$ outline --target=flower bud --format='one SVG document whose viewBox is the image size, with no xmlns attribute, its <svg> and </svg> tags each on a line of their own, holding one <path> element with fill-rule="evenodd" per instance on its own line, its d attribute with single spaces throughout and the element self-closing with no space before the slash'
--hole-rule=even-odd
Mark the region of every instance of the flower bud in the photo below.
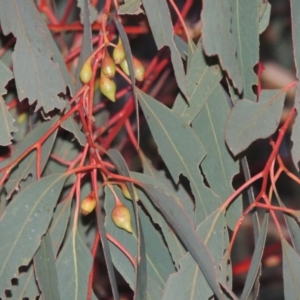
<svg viewBox="0 0 300 300">
<path fill-rule="evenodd" d="M 109 78 L 113 78 L 115 75 L 116 70 L 116 66 L 114 60 L 110 57 L 108 53 L 107 52 L 102 60 L 101 67 L 101 72 L 106 76 Z"/>
<path fill-rule="evenodd" d="M 130 74 L 127 60 L 125 59 L 121 61 L 120 66 L 124 73 L 129 76 Z"/>
<path fill-rule="evenodd" d="M 91 61 L 89 60 L 87 60 L 84 64 L 80 72 L 80 77 L 81 81 L 85 84 L 89 83 L 90 79 L 91 81 L 92 75 L 92 70 Z"/>
<path fill-rule="evenodd" d="M 131 215 L 129 209 L 125 206 L 122 204 L 117 204 L 114 208 L 111 216 L 113 221 L 115 225 L 129 232 L 130 233 L 132 233 L 131 219 Z"/>
<path fill-rule="evenodd" d="M 125 58 L 125 53 L 121 39 L 119 37 L 118 43 L 114 49 L 113 52 L 113 60 L 114 60 L 116 64 L 120 64 Z"/>
<path fill-rule="evenodd" d="M 121 184 L 121 189 L 124 197 L 130 200 L 133 200 L 129 191 L 126 184 L 124 183 Z M 137 192 L 135 187 L 133 187 L 134 195 L 135 199 L 139 199 L 138 198 Z"/>
<path fill-rule="evenodd" d="M 133 57 L 134 77 L 135 75 L 136 80 L 141 81 L 143 81 L 145 72 L 145 69 L 142 63 L 137 59 Z"/>
<path fill-rule="evenodd" d="M 84 215 L 86 215 L 92 212 L 94 209 L 96 205 L 96 200 L 94 196 L 87 196 L 81 203 L 81 213 Z"/>
<path fill-rule="evenodd" d="M 116 86 L 115 82 L 111 79 L 106 76 L 102 73 L 100 77 L 100 89 L 103 95 L 107 97 L 110 100 L 114 102 L 115 102 Z"/>
</svg>

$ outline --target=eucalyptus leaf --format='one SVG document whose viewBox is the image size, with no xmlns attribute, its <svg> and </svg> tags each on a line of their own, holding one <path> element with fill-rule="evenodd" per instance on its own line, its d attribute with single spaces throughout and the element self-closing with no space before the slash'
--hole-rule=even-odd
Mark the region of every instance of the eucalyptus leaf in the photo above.
<svg viewBox="0 0 300 300">
<path fill-rule="evenodd" d="M 68 300 L 80 300 L 85 299 L 87 295 L 89 276 L 91 270 L 93 259 L 91 253 L 77 233 L 73 228 L 69 235 L 59 256 L 56 262 L 56 266 L 58 277 L 59 284 L 59 288 L 61 299 Z"/>
<path fill-rule="evenodd" d="M 242 101 L 237 102 L 232 110 L 227 122 L 225 134 L 226 141 L 229 148 L 235 156 L 244 150 L 253 142 L 258 139 L 266 138 L 275 132 L 279 124 L 285 98 L 285 91 L 281 90 L 263 90 L 259 98 L 259 102 L 255 103 L 249 100 L 245 99 Z"/>
<path fill-rule="evenodd" d="M 204 185 L 202 177 L 200 173 L 199 166 L 205 155 L 202 144 L 195 133 L 189 125 L 176 115 L 168 108 L 138 89 L 138 96 L 140 103 L 154 139 L 158 147 L 159 152 L 169 170 L 174 181 L 177 183 L 181 174 L 187 177 L 190 182 L 191 189 L 195 199 L 195 218 L 194 223 L 197 225 L 207 216 L 220 206 L 220 198 Z"/>
<path fill-rule="evenodd" d="M 48 232 L 43 238 L 40 247 L 33 258 L 34 262 L 35 272 L 39 287 L 42 293 L 45 300 L 60 300 L 60 295 L 58 289 L 58 278 L 55 266 L 55 259 L 52 244 L 51 238 Z"/>
<path fill-rule="evenodd" d="M 237 48 L 236 42 L 233 35 L 231 26 L 232 16 L 231 0 L 223 0 L 221 6 L 218 0 L 203 0 L 203 8 L 201 12 L 201 19 L 203 23 L 202 30 L 202 42 L 205 53 L 209 56 L 218 55 L 222 68 L 227 72 L 235 87 L 241 93 L 243 89 L 243 83 L 238 63 L 236 58 Z"/>
<path fill-rule="evenodd" d="M 9 1 L 1 0 L 0 4 L 2 8 L 0 12 L 0 20 L 3 33 L 7 35 L 12 32 L 17 39 L 13 55 L 13 71 L 19 98 L 21 100 L 28 98 L 30 105 L 37 100 L 36 110 L 42 107 L 46 113 L 56 108 L 63 109 L 65 105 L 64 100 L 57 95 L 62 93 L 66 93 L 66 86 L 63 78 L 60 72 L 59 67 L 52 59 L 53 53 L 48 41 L 48 37 L 43 33 L 48 30 L 34 3 L 30 0 L 18 1 Z M 16 16 L 14 22 L 11 22 L 11 16 Z"/>
<path fill-rule="evenodd" d="M 6 242 L 0 246 L 0 258 L 1 262 L 0 271 L 0 294 L 2 298 L 5 289 L 9 289 L 11 284 L 10 279 L 16 277 L 19 267 L 28 265 L 39 246 L 42 238 L 46 231 L 52 218 L 53 211 L 67 175 L 63 174 L 53 174 L 36 181 L 17 195 L 7 207 L 1 217 L 0 224 L 0 240 Z"/>
<path fill-rule="evenodd" d="M 6 105 L 5 104 L 4 99 L 0 96 L 0 118 L 2 121 L 3 126 L 1 126 L 0 131 L 0 145 L 5 146 L 11 144 L 11 141 L 12 137 L 11 132 L 16 132 L 17 128 L 13 126 L 14 120 L 11 115 Z M 13 78 L 13 75 L 10 69 L 0 60 L 0 95 L 6 94 L 5 93 L 7 92 L 5 88 L 5 87 L 9 80 Z"/>
<path fill-rule="evenodd" d="M 174 42 L 174 33 L 170 14 L 168 6 L 166 1 L 156 0 L 141 0 L 150 25 L 154 39 L 156 43 L 158 49 L 160 49 L 164 46 L 169 46 L 171 53 L 171 58 L 177 83 L 181 91 L 188 99 L 186 79 L 182 61 L 181 60 L 180 54 Z"/>
</svg>

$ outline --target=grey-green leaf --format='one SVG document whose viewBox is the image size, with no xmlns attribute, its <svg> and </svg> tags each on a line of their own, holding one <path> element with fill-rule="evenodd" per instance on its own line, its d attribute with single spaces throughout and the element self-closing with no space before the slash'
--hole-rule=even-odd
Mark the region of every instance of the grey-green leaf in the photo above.
<svg viewBox="0 0 300 300">
<path fill-rule="evenodd" d="M 189 98 L 189 104 L 187 104 L 183 96 L 179 93 L 174 103 L 173 107 L 173 111 L 179 116 L 189 125 L 201 110 L 203 106 L 217 87 L 219 83 L 222 78 L 222 74 L 219 66 L 215 63 L 215 59 L 207 58 L 203 52 L 202 44 L 199 42 L 195 51 L 188 59 L 187 80 L 187 87 Z"/>
<path fill-rule="evenodd" d="M 261 261 L 265 245 L 265 242 L 267 234 L 268 225 L 269 217 L 269 213 L 266 213 L 264 219 L 263 223 L 260 230 L 259 236 L 256 242 L 255 249 L 252 258 L 250 266 L 244 286 L 242 294 L 240 298 L 241 300 L 245 300 L 248 299 L 254 283 L 257 277 L 258 272 L 261 264 Z"/>
<path fill-rule="evenodd" d="M 210 187 L 220 198 L 223 203 L 234 191 L 232 184 L 233 177 L 239 172 L 239 166 L 237 161 L 233 158 L 228 149 L 224 140 L 225 126 L 230 111 L 225 92 L 219 83 L 216 88 L 205 103 L 203 108 L 193 121 L 192 126 L 205 148 L 206 156 L 202 162 L 201 167 Z M 228 226 L 233 229 L 242 212 L 242 203 L 241 199 L 235 199 L 234 203 L 229 208 L 227 215 Z"/>
<path fill-rule="evenodd" d="M 61 299 L 58 288 L 58 278 L 55 265 L 55 259 L 52 244 L 51 238 L 48 232 L 42 239 L 40 247 L 36 253 L 34 257 L 34 262 L 35 272 L 39 287 L 42 293 L 45 300 L 57 300 Z"/>
<path fill-rule="evenodd" d="M 18 278 L 18 282 L 16 286 L 15 284 L 10 291 L 11 295 L 11 297 L 6 298 L 9 300 L 18 300 L 26 298 L 31 299 L 36 299 L 36 298 L 40 293 L 35 278 L 35 276 L 32 262 L 26 271 L 21 273 Z"/>
<path fill-rule="evenodd" d="M 143 13 L 143 10 L 140 8 L 141 4 L 141 0 L 125 0 L 125 1 L 119 8 L 119 14 L 129 14 L 131 15 Z"/>
<path fill-rule="evenodd" d="M 2 214 L 0 224 L 0 240 L 5 242 L 0 245 L 0 259 L 1 263 L 0 270 L 0 295 L 3 296 L 4 290 L 10 287 L 11 284 L 10 279 L 16 276 L 19 267 L 28 265 L 39 246 L 41 241 L 41 237 L 45 234 L 51 220 L 54 208 L 66 178 L 66 174 L 54 174 L 45 177 L 37 181 L 30 185 L 17 195 Z"/>
<path fill-rule="evenodd" d="M 187 252 L 176 235 L 174 231 L 170 229 L 170 226 L 162 215 L 155 207 L 152 202 L 147 195 L 143 190 L 138 189 L 139 198 L 149 214 L 150 214 L 152 221 L 160 226 L 165 240 L 167 244 L 173 260 L 176 267 L 178 267 L 179 261 L 182 256 Z M 142 174 L 136 173 L 131 173 L 134 178 L 144 183 L 151 184 L 161 187 L 164 190 L 176 201 L 178 205 L 182 206 L 181 199 L 177 198 L 167 186 L 163 182 L 162 176 L 155 178 L 150 177 Z"/>
<path fill-rule="evenodd" d="M 215 263 L 211 253 L 203 242 L 199 237 L 193 225 L 192 221 L 181 207 L 164 191 L 160 188 L 156 186 L 144 183 L 143 188 L 149 196 L 154 204 L 164 216 L 168 222 L 172 227 L 200 268 L 207 282 L 212 290 L 219 299 L 223 299 L 223 294 L 219 285 L 216 279 L 218 275 Z"/>
<path fill-rule="evenodd" d="M 174 42 L 174 32 L 171 18 L 167 3 L 165 0 L 142 0 L 145 12 L 146 13 L 151 30 L 158 49 L 160 49 L 164 46 L 169 46 L 171 53 L 171 59 L 177 83 L 179 87 L 183 94 L 187 96 L 187 90 L 185 74 L 182 61 L 181 60 L 180 54 Z"/>
<path fill-rule="evenodd" d="M 267 138 L 275 132 L 279 124 L 286 93 L 282 90 L 263 90 L 260 96 L 258 104 L 246 99 L 238 102 L 233 108 L 228 120 L 225 135 L 226 141 L 229 148 L 235 156 L 244 150 L 253 142 L 258 139 Z"/>
<path fill-rule="evenodd" d="M 51 238 L 54 255 L 56 256 L 59 250 L 66 231 L 69 220 L 71 204 L 72 202 L 70 198 L 67 198 L 62 202 L 57 205 L 54 212 L 52 221 L 49 229 L 49 233 Z"/>
<path fill-rule="evenodd" d="M 86 299 L 87 295 L 89 275 L 91 270 L 93 259 L 91 253 L 82 240 L 76 230 L 72 229 L 61 251 L 56 263 L 59 284 L 59 288 L 61 299 L 68 300 L 79 300 Z"/>
<path fill-rule="evenodd" d="M 88 4 L 88 10 L 89 22 L 92 24 L 96 20 L 98 13 L 94 6 L 91 5 L 89 0 L 77 0 L 77 5 L 80 9 L 80 19 L 82 24 L 84 24 L 84 18 L 85 15 L 84 10 L 84 5 L 87 4 Z"/>
<path fill-rule="evenodd" d="M 82 131 L 81 131 L 79 126 L 78 123 L 77 124 L 71 115 L 68 119 L 61 124 L 61 127 L 67 131 L 73 134 L 81 146 L 84 146 L 86 142 L 86 137 Z M 68 103 L 66 105 L 68 111 L 70 108 L 70 104 Z"/>
<path fill-rule="evenodd" d="M 146 273 L 147 283 L 147 299 L 161 299 L 163 289 L 170 273 L 174 272 L 175 269 L 168 250 L 165 246 L 160 234 L 157 232 L 147 216 L 146 216 L 139 207 L 139 214 L 141 221 L 141 225 L 143 229 L 143 235 L 145 242 L 145 247 L 147 250 L 146 256 L 147 269 Z M 138 241 L 136 224 L 132 222 L 133 233 L 131 234 L 122 229 L 118 228 L 113 222 L 111 218 L 111 213 L 114 207 L 115 203 L 114 197 L 109 189 L 106 189 L 105 207 L 106 215 L 106 219 L 105 224 L 107 232 L 121 244 L 135 260 L 137 257 L 137 247 Z M 122 251 L 111 243 L 110 242 L 110 247 L 114 264 L 115 266 L 132 288 L 134 288 L 134 268 Z M 124 198 L 120 190 L 116 190 L 115 192 L 124 205 L 129 209 L 132 216 L 134 212 L 132 202 L 130 202 Z M 154 285 L 157 290 L 153 290 Z M 160 296 L 157 298 L 157 292 Z"/>
<path fill-rule="evenodd" d="M 200 299 L 208 299 L 214 294 L 207 283 L 198 265 L 188 252 L 180 261 L 180 267 L 178 271 L 170 276 L 164 292 L 164 300 L 173 299 L 185 299 L 189 300 Z M 216 261 L 220 261 L 227 246 L 226 241 L 224 239 L 224 233 L 228 234 L 225 224 L 224 214 L 220 215 L 214 225 L 214 223 L 217 212 L 211 215 L 202 223 L 198 226 L 197 231 L 198 235 L 206 242 L 208 247 L 211 249 Z M 214 229 L 211 229 L 212 225 Z"/>
<path fill-rule="evenodd" d="M 235 40 L 237 47 L 237 59 L 240 72 L 242 76 L 243 93 L 243 97 L 252 101 L 256 101 L 256 95 L 253 90 L 253 86 L 256 85 L 258 81 L 257 76 L 254 71 L 254 66 L 259 62 L 259 12 L 258 1 L 238 0 L 231 0 L 232 16 L 232 34 Z"/>
<path fill-rule="evenodd" d="M 262 34 L 266 29 L 269 24 L 271 12 L 271 4 L 267 2 L 268 3 L 264 3 L 265 9 L 263 12 L 261 18 L 260 16 L 259 29 L 260 27 L 259 33 Z"/>
<path fill-rule="evenodd" d="M 188 178 L 195 200 L 195 224 L 197 225 L 220 205 L 220 199 L 210 189 L 205 186 L 199 169 L 199 165 L 205 154 L 202 144 L 191 127 L 164 105 L 141 91 L 137 90 L 139 100 L 154 139 L 158 147 L 159 152 L 168 168 L 174 181 L 177 183 L 179 179 L 179 175 L 182 174 Z"/>
<path fill-rule="evenodd" d="M 6 105 L 5 104 L 4 99 L 0 96 L 0 116 L 2 127 L 1 125 L 0 132 L 0 145 L 5 146 L 11 144 L 11 138 L 12 140 L 11 132 L 16 132 L 17 128 L 13 126 L 14 120 L 11 115 Z M 6 91 L 5 87 L 9 80 L 13 78 L 13 76 L 11 71 L 0 59 L 0 95 L 6 94 Z"/>
<path fill-rule="evenodd" d="M 285 239 L 282 239 L 282 243 L 283 265 L 283 271 L 284 287 L 284 291 L 285 299 L 294 300 L 300 299 L 300 287 L 299 283 L 300 273 L 300 258 L 299 254 L 295 251 Z"/>
<path fill-rule="evenodd" d="M 232 16 L 230 0 L 223 0 L 220 4 L 220 0 L 203 0 L 203 8 L 201 14 L 201 19 L 203 23 L 202 32 L 202 42 L 205 53 L 209 56 L 218 55 L 222 68 L 226 71 L 233 82 L 234 85 L 241 93 L 243 89 L 243 83 L 236 56 L 237 48 L 235 40 L 231 32 L 231 26 Z"/>
<path fill-rule="evenodd" d="M 34 3 L 30 0 L 18 1 L 9 1 L 1 0 L 0 4 L 2 8 L 0 12 L 0 17 L 2 29 L 5 35 L 12 33 L 17 39 L 13 55 L 13 70 L 19 99 L 23 101 L 26 97 L 31 105 L 37 100 L 36 110 L 42 107 L 47 113 L 55 108 L 61 109 L 65 107 L 65 103 L 58 95 L 62 93 L 66 93 L 66 87 L 58 65 L 52 61 L 53 53 L 48 41 L 49 35 L 45 34 L 48 30 Z M 15 16 L 14 22 L 11 22 L 11 16 Z"/>
<path fill-rule="evenodd" d="M 36 172 L 37 156 L 36 151 L 32 151 L 18 164 L 16 168 L 12 170 L 9 180 L 5 183 L 5 187 L 7 192 L 7 197 L 10 198 L 15 189 L 17 189 L 21 181 L 27 178 L 30 173 L 32 176 L 32 180 L 36 180 L 37 176 Z M 59 118 L 55 117 L 48 122 L 41 123 L 31 131 L 21 142 L 14 145 L 15 152 L 5 163 L 6 165 L 11 162 L 30 146 L 30 144 L 33 145 L 34 141 L 38 141 L 47 132 L 49 128 L 56 123 Z M 57 135 L 57 130 L 55 130 L 50 136 L 43 144 L 40 150 L 41 152 L 40 170 L 43 171 L 49 159 L 50 154 Z"/>
</svg>

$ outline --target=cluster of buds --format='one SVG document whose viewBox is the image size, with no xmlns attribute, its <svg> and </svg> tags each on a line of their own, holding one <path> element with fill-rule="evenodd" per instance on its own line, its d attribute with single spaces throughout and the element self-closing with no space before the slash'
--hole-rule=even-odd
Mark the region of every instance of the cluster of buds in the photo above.
<svg viewBox="0 0 300 300">
<path fill-rule="evenodd" d="M 126 60 L 124 48 L 121 39 L 119 38 L 118 42 L 114 49 L 112 54 L 113 58 L 111 58 L 106 48 L 103 57 L 101 64 L 101 71 L 99 83 L 100 90 L 104 96 L 115 103 L 116 88 L 116 84 L 113 79 L 114 79 L 116 71 L 116 64 L 120 66 L 124 73 L 129 76 L 130 75 L 127 60 Z M 84 63 L 80 73 L 80 77 L 81 81 L 85 84 L 89 83 L 92 77 L 92 71 L 91 58 Z M 135 78 L 139 81 L 143 81 L 145 71 L 144 67 L 140 61 L 134 57 L 132 57 L 133 62 L 134 74 Z"/>
</svg>

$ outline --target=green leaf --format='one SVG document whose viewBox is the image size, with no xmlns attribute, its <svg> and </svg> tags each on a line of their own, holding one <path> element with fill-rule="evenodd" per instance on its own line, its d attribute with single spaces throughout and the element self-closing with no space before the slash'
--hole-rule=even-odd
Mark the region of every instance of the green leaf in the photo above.
<svg viewBox="0 0 300 300">
<path fill-rule="evenodd" d="M 56 256 L 59 250 L 65 234 L 67 227 L 69 221 L 71 204 L 72 202 L 70 198 L 67 198 L 56 206 L 51 224 L 49 229 L 49 233 L 51 238 L 53 251 L 56 258 Z"/>
<path fill-rule="evenodd" d="M 188 299 L 192 300 L 197 299 L 207 299 L 213 296 L 213 292 L 208 284 L 199 267 L 191 255 L 188 252 L 180 261 L 180 267 L 178 271 L 170 276 L 164 292 L 164 300 L 171 299 Z M 228 238 L 224 240 L 225 235 L 228 235 L 224 215 L 219 216 L 215 224 L 215 218 L 218 212 L 218 211 L 204 220 L 197 228 L 197 233 L 202 240 L 204 240 L 214 257 L 215 261 L 220 261 L 227 246 L 227 242 Z"/>
<path fill-rule="evenodd" d="M 156 208 L 145 192 L 143 190 L 137 189 L 139 198 L 145 208 L 151 217 L 152 221 L 160 226 L 160 227 L 175 265 L 177 268 L 179 263 L 180 258 L 186 253 L 186 251 L 174 232 L 161 214 Z M 132 177 L 138 180 L 143 183 L 152 184 L 158 186 L 168 193 L 173 199 L 179 205 L 184 209 L 182 203 L 182 198 L 179 199 L 169 188 L 165 185 L 161 176 L 154 178 L 138 173 L 131 173 Z"/>
<path fill-rule="evenodd" d="M 36 151 L 32 151 L 21 161 L 11 173 L 9 180 L 5 183 L 5 187 L 7 192 L 7 197 L 10 198 L 15 189 L 17 189 L 21 181 L 27 178 L 30 173 L 32 176 L 31 180 L 33 181 L 37 178 L 36 174 L 36 170 L 37 158 Z M 21 142 L 14 145 L 15 152 L 9 159 L 4 162 L 7 165 L 17 158 L 22 153 L 41 138 L 49 129 L 52 126 L 57 122 L 58 118 L 54 117 L 51 121 L 40 124 L 31 131 Z M 49 159 L 50 154 L 57 135 L 57 130 L 55 130 L 43 144 L 41 148 L 41 156 L 40 169 L 42 173 Z"/>
<path fill-rule="evenodd" d="M 60 296 L 58 288 L 58 279 L 55 264 L 55 259 L 50 236 L 48 232 L 42 239 L 40 247 L 36 253 L 33 259 L 34 263 L 35 272 L 39 287 L 42 293 L 45 300 L 59 300 Z"/>
<path fill-rule="evenodd" d="M 299 171 L 299 167 L 298 164 L 300 160 L 300 119 L 299 115 L 300 109 L 300 103 L 299 101 L 295 101 L 295 107 L 297 111 L 297 114 L 294 121 L 292 133 L 291 137 L 292 145 L 291 153 L 294 164 L 297 170 Z M 299 99 L 300 97 L 300 86 L 298 82 L 295 98 L 295 99 Z M 300 60 L 299 58 L 299 62 L 300 64 Z"/>
<path fill-rule="evenodd" d="M 11 297 L 7 297 L 8 300 L 18 300 L 26 298 L 31 299 L 36 299 L 36 298 L 40 293 L 35 278 L 35 276 L 32 262 L 27 269 L 27 270 L 21 273 L 18 278 L 18 281 L 17 285 L 12 286 L 12 288 L 10 291 Z"/>
<path fill-rule="evenodd" d="M 205 57 L 201 43 L 199 42 L 197 46 L 196 50 L 190 57 L 189 55 L 188 64 L 189 66 L 187 70 L 187 89 L 189 97 L 189 103 L 188 105 L 180 93 L 179 93 L 174 103 L 173 108 L 173 112 L 182 118 L 186 123 L 190 124 L 197 115 L 201 110 L 203 106 L 217 87 L 218 87 L 219 83 L 222 78 L 221 70 L 217 64 L 213 64 L 215 59 Z"/>
<path fill-rule="evenodd" d="M 262 15 L 260 17 L 259 27 L 260 27 L 259 33 L 261 34 L 265 31 L 268 26 L 270 21 L 271 9 L 271 4 L 267 2 L 268 3 L 263 3 L 262 7 L 263 5 L 264 10 L 262 10 Z"/>
<path fill-rule="evenodd" d="M 219 0 L 203 0 L 203 8 L 201 14 L 201 19 L 203 23 L 202 32 L 202 42 L 205 53 L 209 56 L 218 55 L 222 68 L 226 71 L 233 82 L 234 85 L 238 90 L 241 93 L 243 89 L 243 83 L 236 57 L 237 47 L 234 37 L 231 31 L 232 11 L 231 13 L 232 8 L 230 4 L 230 0 L 223 0 L 221 4 Z"/>
<path fill-rule="evenodd" d="M 68 300 L 79 300 L 86 299 L 87 295 L 88 287 L 89 275 L 91 270 L 93 259 L 91 253 L 84 243 L 80 237 L 77 232 L 72 229 L 61 251 L 56 263 L 59 284 L 59 288 L 61 299 Z"/>
<path fill-rule="evenodd" d="M 209 285 L 218 298 L 222 299 L 223 294 L 217 281 L 216 282 L 217 274 L 215 262 L 210 252 L 204 243 L 199 237 L 190 218 L 187 215 L 183 209 L 162 189 L 156 186 L 144 183 L 143 188 L 149 196 L 154 204 L 164 216 L 168 223 L 169 223 L 193 258 L 197 263 Z"/>
<path fill-rule="evenodd" d="M 125 14 L 131 14 L 131 15 L 143 13 L 143 10 L 140 8 L 141 4 L 141 0 L 125 0 L 125 2 L 119 7 L 119 11 L 118 12 L 120 15 Z"/>
<path fill-rule="evenodd" d="M 283 265 L 283 271 L 284 287 L 284 291 L 285 299 L 296 299 L 294 300 L 300 299 L 300 288 L 299 284 L 300 272 L 300 257 L 298 253 L 293 249 L 285 239 L 282 239 L 282 243 Z"/>
<path fill-rule="evenodd" d="M 52 218 L 53 210 L 60 194 L 66 178 L 66 174 L 54 174 L 45 177 L 37 181 L 30 185 L 17 195 L 2 214 L 0 224 L 0 240 L 6 242 L 0 246 L 0 259 L 1 263 L 0 270 L 0 295 L 3 295 L 5 289 L 10 288 L 11 283 L 10 279 L 16 276 L 19 267 L 28 265 L 41 242 L 41 238 L 45 233 Z"/>
<path fill-rule="evenodd" d="M 49 41 L 49 35 L 44 34 L 48 30 L 43 21 L 34 4 L 31 0 L 17 1 L 9 1 L 1 0 L 0 4 L 2 8 L 0 12 L 1 27 L 5 35 L 12 33 L 17 39 L 15 50 L 13 54 L 13 69 L 19 100 L 23 100 L 27 97 L 30 105 L 37 101 L 35 109 L 37 110 L 42 107 L 46 113 L 56 108 L 61 109 L 65 107 L 65 102 L 58 95 L 66 92 L 66 87 L 58 66 L 52 61 L 53 53 Z M 14 22 L 11 22 L 11 16 L 15 16 Z"/>
<path fill-rule="evenodd" d="M 244 150 L 253 142 L 258 139 L 267 138 L 275 132 L 279 124 L 286 93 L 282 90 L 263 90 L 260 96 L 258 104 L 246 99 L 237 103 L 233 108 L 228 120 L 225 135 L 226 141 L 229 148 L 235 156 Z"/>
<path fill-rule="evenodd" d="M 190 182 L 191 189 L 195 198 L 195 224 L 197 225 L 220 205 L 220 199 L 210 189 L 205 186 L 199 169 L 199 165 L 205 154 L 202 144 L 190 126 L 177 116 L 168 108 L 141 91 L 137 90 L 140 103 L 154 139 L 158 147 L 159 152 L 169 170 L 174 181 L 177 183 L 179 179 L 179 175 L 182 174 L 187 177 Z"/>
<path fill-rule="evenodd" d="M 300 22 L 299 18 L 300 12 L 300 8 L 299 4 L 297 0 L 291 0 L 291 15 L 292 35 L 294 58 L 296 69 L 296 76 L 299 81 L 300 79 L 300 38 L 299 34 L 300 30 Z M 298 82 L 297 90 L 295 97 L 296 100 L 294 104 L 297 111 L 297 115 L 294 123 L 293 128 L 291 139 L 293 143 L 292 150 L 292 158 L 295 165 L 299 172 L 298 164 L 300 159 L 300 101 L 298 100 L 300 97 L 300 87 Z"/>
<path fill-rule="evenodd" d="M 181 60 L 180 54 L 174 42 L 174 32 L 171 18 L 167 3 L 165 0 L 142 0 L 143 6 L 148 19 L 149 24 L 155 41 L 159 51 L 163 46 L 169 46 L 171 53 L 171 59 L 177 83 L 180 89 L 185 96 L 187 96 L 187 90 L 185 74 L 182 61 Z"/>
<path fill-rule="evenodd" d="M 256 241 L 255 249 L 252 257 L 251 262 L 247 276 L 244 286 L 242 294 L 240 298 L 241 300 L 245 300 L 248 299 L 254 283 L 257 277 L 258 272 L 261 265 L 261 262 L 265 245 L 266 238 L 267 234 L 269 215 L 270 214 L 266 213 L 264 219 L 263 224 L 262 224 L 258 238 Z"/>
<path fill-rule="evenodd" d="M 17 128 L 13 126 L 14 120 L 11 115 L 6 105 L 5 104 L 4 99 L 0 96 L 0 116 L 2 127 L 1 125 L 0 134 L 0 145 L 2 146 L 6 146 L 10 144 L 11 144 L 11 138 L 12 140 L 11 132 L 16 132 Z M 9 80 L 13 78 L 13 75 L 10 69 L 0 60 L 0 95 L 6 94 L 6 90 L 5 87 Z"/>
<path fill-rule="evenodd" d="M 67 119 L 67 120 L 62 123 L 61 122 L 61 127 L 67 131 L 73 134 L 81 146 L 84 146 L 86 143 L 86 138 L 85 134 L 81 131 L 79 126 L 73 118 L 72 116 Z M 68 111 L 70 107 L 70 104 L 68 103 L 66 105 Z"/>
<path fill-rule="evenodd" d="M 134 214 L 137 227 L 138 251 L 137 258 L 137 262 L 135 276 L 135 294 L 134 298 L 135 300 L 139 299 L 143 300 L 146 296 L 147 285 L 146 276 L 147 272 L 146 257 L 145 248 L 145 244 L 143 236 L 143 230 L 140 223 L 138 207 L 136 201 L 133 201 Z M 106 153 L 114 163 L 119 173 L 127 177 L 131 177 L 129 171 L 125 161 L 120 152 L 114 149 L 110 149 Z M 132 198 L 134 200 L 134 193 L 133 184 L 128 182 L 126 184 Z"/>
<path fill-rule="evenodd" d="M 80 13 L 80 19 L 82 24 L 84 24 L 85 18 L 84 19 L 85 14 L 84 9 L 85 11 L 85 5 L 88 4 L 88 11 L 89 21 L 91 24 L 95 22 L 97 18 L 98 14 L 98 13 L 94 6 L 91 5 L 89 0 L 77 0 L 77 7 L 79 7 L 81 12 Z"/>
<path fill-rule="evenodd" d="M 233 177 L 239 172 L 239 167 L 238 162 L 234 160 L 227 147 L 224 140 L 225 126 L 230 111 L 225 92 L 219 84 L 204 105 L 204 107 L 193 121 L 192 126 L 205 148 L 206 156 L 202 162 L 201 167 L 210 187 L 220 198 L 223 203 L 234 191 L 232 184 Z M 234 203 L 229 208 L 227 215 L 228 226 L 233 229 L 242 212 L 242 203 L 241 199 L 235 199 Z"/>
<path fill-rule="evenodd" d="M 259 12 L 258 1 L 238 0 L 230 0 L 232 11 L 232 34 L 235 40 L 237 46 L 236 53 L 239 69 L 242 77 L 243 97 L 252 101 L 256 101 L 256 95 L 253 90 L 253 86 L 257 84 L 258 80 L 254 70 L 255 65 L 259 62 Z"/>
<path fill-rule="evenodd" d="M 145 241 L 145 249 L 147 249 L 146 257 L 147 269 L 146 268 L 147 291 L 145 299 L 161 299 L 162 295 L 162 291 L 169 276 L 175 269 L 168 250 L 165 246 L 160 234 L 155 229 L 153 225 L 145 214 L 139 208 L 139 214 L 141 221 L 141 225 L 143 229 L 143 234 Z M 132 222 L 133 233 L 131 234 L 122 229 L 118 228 L 113 222 L 111 218 L 111 213 L 115 205 L 115 201 L 113 195 L 110 190 L 106 187 L 105 209 L 106 217 L 105 225 L 108 233 L 118 241 L 131 255 L 135 260 L 137 256 L 137 247 L 138 241 L 136 224 Z M 110 247 L 113 259 L 114 265 L 129 284 L 132 289 L 134 288 L 134 269 L 128 259 L 120 249 L 110 243 Z M 122 202 L 130 211 L 132 216 L 134 212 L 132 202 L 125 200 L 120 190 L 116 190 L 117 195 Z M 155 298 L 155 297 L 159 291 L 160 296 L 161 297 Z M 152 290 L 154 285 L 158 290 L 158 291 Z"/>
</svg>

